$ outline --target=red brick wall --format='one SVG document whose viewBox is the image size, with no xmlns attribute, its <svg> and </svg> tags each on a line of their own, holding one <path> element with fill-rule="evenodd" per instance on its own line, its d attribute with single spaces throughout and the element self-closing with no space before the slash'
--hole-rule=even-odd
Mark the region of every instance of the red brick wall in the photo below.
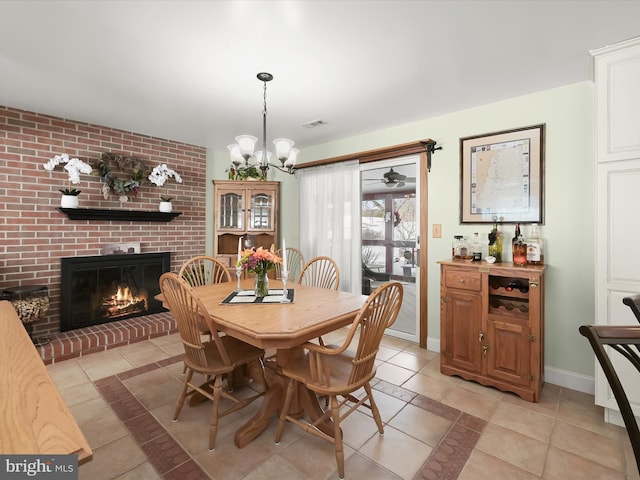
<svg viewBox="0 0 640 480">
<path fill-rule="evenodd" d="M 187 258 L 205 253 L 205 230 L 206 148 L 147 136 L 102 126 L 83 123 L 0 106 L 0 198 L 2 202 L 0 224 L 0 291 L 14 285 L 44 285 L 48 286 L 51 305 L 47 318 L 35 324 L 36 333 L 53 333 L 59 330 L 60 257 L 100 255 L 104 244 L 141 242 L 141 253 L 170 251 L 172 255 L 172 270 L 176 270 Z M 92 221 L 73 221 L 57 210 L 61 195 L 57 190 L 68 186 L 68 174 L 59 166 L 52 172 L 45 171 L 42 165 L 55 155 L 65 153 L 85 161 L 96 160 L 100 152 L 112 152 L 142 158 L 148 170 L 160 163 L 165 163 L 181 175 L 184 183 L 178 185 L 172 178 L 167 181 L 169 195 L 174 196 L 173 209 L 183 213 L 170 222 Z M 105 200 L 101 191 L 102 184 L 98 176 L 81 175 L 81 183 L 75 186 L 83 191 L 79 197 L 81 208 L 122 209 L 157 211 L 160 196 L 165 190 L 147 181 L 142 187 L 137 197 L 121 205 L 115 195 Z"/>
</svg>

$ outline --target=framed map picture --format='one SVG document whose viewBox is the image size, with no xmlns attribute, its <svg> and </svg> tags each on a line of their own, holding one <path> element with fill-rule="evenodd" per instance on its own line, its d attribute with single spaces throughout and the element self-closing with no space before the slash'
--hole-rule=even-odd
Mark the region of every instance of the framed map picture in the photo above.
<svg viewBox="0 0 640 480">
<path fill-rule="evenodd" d="M 461 174 L 461 198 L 460 223 L 543 223 L 543 192 L 544 136 L 545 124 L 464 138 L 460 138 Z"/>
</svg>

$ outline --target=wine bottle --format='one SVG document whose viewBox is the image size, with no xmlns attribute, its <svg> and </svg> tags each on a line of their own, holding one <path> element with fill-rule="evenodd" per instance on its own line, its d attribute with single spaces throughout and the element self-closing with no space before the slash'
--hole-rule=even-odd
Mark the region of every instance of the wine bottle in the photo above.
<svg viewBox="0 0 640 480">
<path fill-rule="evenodd" d="M 498 230 L 498 224 L 499 223 L 495 222 L 492 230 L 489 234 L 489 255 L 494 257 L 498 263 L 502 262 L 503 233 Z"/>
</svg>

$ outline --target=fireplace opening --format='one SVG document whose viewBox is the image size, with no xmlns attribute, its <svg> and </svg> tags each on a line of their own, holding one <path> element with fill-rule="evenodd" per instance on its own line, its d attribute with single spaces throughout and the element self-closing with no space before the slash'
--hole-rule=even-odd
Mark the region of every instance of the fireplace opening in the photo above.
<svg viewBox="0 0 640 480">
<path fill-rule="evenodd" d="M 166 311 L 154 297 L 159 293 L 159 277 L 170 269 L 170 251 L 160 253 L 134 254 L 65 258 L 61 258 L 61 332 L 69 330 Z"/>
</svg>

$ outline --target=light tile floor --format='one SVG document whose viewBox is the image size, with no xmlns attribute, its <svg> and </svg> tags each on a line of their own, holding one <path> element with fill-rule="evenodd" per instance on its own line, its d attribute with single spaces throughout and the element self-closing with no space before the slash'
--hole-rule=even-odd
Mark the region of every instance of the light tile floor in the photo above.
<svg viewBox="0 0 640 480">
<path fill-rule="evenodd" d="M 640 479 L 625 429 L 604 422 L 602 408 L 594 406 L 593 396 L 546 383 L 539 403 L 528 403 L 517 396 L 439 373 L 439 355 L 402 340 L 386 336 L 378 357 L 378 374 L 374 392 L 386 429 L 381 437 L 370 415 L 357 411 L 344 422 L 346 478 L 395 479 L 457 478 L 461 480 L 496 479 Z M 268 479 L 317 480 L 337 478 L 333 446 L 288 424 L 280 444 L 274 445 L 276 421 L 249 446 L 238 450 L 233 443 L 234 431 L 258 408 L 259 400 L 247 408 L 220 420 L 216 450 L 207 449 L 210 403 L 184 408 L 177 423 L 171 420 L 182 377 L 182 364 L 176 356 L 183 352 L 178 335 L 171 335 L 47 366 L 50 373 L 92 447 L 95 458 L 79 468 L 80 480 L 121 479 L 178 479 L 253 480 Z M 336 343 L 345 335 L 343 329 L 326 340 Z"/>
</svg>

